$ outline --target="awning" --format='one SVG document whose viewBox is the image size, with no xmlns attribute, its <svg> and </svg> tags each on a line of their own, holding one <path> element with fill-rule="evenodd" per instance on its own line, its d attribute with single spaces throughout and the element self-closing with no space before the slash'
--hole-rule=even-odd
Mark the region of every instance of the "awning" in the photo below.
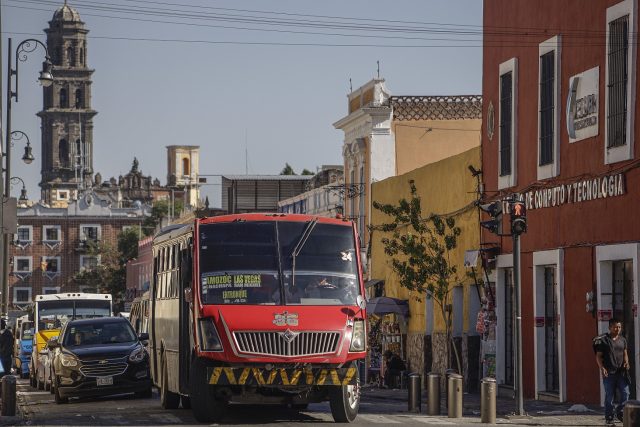
<svg viewBox="0 0 640 427">
<path fill-rule="evenodd" d="M 367 303 L 367 312 L 370 313 L 379 315 L 390 314 L 399 314 L 406 318 L 409 316 L 409 308 L 408 301 L 387 297 L 379 297 L 370 299 Z"/>
</svg>

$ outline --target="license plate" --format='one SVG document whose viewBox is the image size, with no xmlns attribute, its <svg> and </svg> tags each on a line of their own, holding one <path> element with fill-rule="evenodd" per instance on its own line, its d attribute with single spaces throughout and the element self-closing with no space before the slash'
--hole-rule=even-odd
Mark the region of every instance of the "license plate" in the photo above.
<svg viewBox="0 0 640 427">
<path fill-rule="evenodd" d="M 113 385 L 113 377 L 111 376 L 107 376 L 109 377 L 98 377 L 97 380 L 97 386 L 100 386 Z"/>
</svg>

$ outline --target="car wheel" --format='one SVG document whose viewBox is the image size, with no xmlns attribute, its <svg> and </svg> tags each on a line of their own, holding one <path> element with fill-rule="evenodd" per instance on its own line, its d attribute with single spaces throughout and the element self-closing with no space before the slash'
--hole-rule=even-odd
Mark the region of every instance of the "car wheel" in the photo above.
<svg viewBox="0 0 640 427">
<path fill-rule="evenodd" d="M 209 384 L 207 374 L 207 365 L 200 359 L 196 359 L 192 364 L 190 370 L 189 383 L 191 408 L 195 418 L 200 422 L 216 422 L 223 418 L 226 413 L 228 405 L 227 401 L 215 398 L 215 387 Z"/>
<path fill-rule="evenodd" d="M 162 370 L 162 380 L 160 390 L 160 396 L 161 404 L 164 409 L 175 409 L 179 408 L 180 398 L 179 394 L 172 392 L 168 390 L 168 374 L 166 361 L 163 357 Z"/>
<path fill-rule="evenodd" d="M 360 400 L 360 387 L 359 378 L 357 378 L 355 385 L 335 386 L 331 386 L 329 393 L 329 397 L 331 412 L 335 422 L 344 423 L 349 423 L 354 421 L 358 413 Z"/>
<path fill-rule="evenodd" d="M 54 391 L 54 397 L 56 404 L 64 404 L 68 403 L 69 399 L 66 397 L 62 397 L 60 396 L 59 385 L 59 380 L 60 379 L 56 380 L 56 385 L 53 387 Z"/>
</svg>

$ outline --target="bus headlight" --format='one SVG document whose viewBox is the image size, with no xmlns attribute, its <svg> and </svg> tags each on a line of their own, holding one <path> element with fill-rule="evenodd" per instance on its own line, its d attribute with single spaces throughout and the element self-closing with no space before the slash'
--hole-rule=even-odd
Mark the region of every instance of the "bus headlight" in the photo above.
<svg viewBox="0 0 640 427">
<path fill-rule="evenodd" d="M 62 354 L 61 357 L 61 364 L 66 367 L 74 367 L 78 365 L 78 361 L 76 357 L 70 354 Z"/>
<path fill-rule="evenodd" d="M 356 320 L 353 325 L 353 329 L 350 349 L 349 351 L 356 352 L 365 351 L 365 345 L 366 339 L 365 335 L 364 320 Z"/>
<path fill-rule="evenodd" d="M 199 328 L 200 340 L 201 346 L 203 351 L 221 351 L 223 350 L 221 342 L 212 318 L 205 318 L 199 320 Z"/>
<path fill-rule="evenodd" d="M 146 355 L 145 348 L 141 346 L 134 350 L 133 350 L 129 356 L 129 361 L 136 363 L 143 361 Z"/>
</svg>

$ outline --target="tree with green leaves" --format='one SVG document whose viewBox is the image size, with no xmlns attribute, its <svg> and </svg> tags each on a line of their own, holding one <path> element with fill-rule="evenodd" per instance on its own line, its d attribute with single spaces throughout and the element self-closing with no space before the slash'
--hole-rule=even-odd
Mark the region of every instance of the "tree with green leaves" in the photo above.
<svg viewBox="0 0 640 427">
<path fill-rule="evenodd" d="M 145 236 L 149 236 L 153 234 L 164 217 L 165 219 L 169 214 L 170 200 L 158 200 L 153 203 L 150 216 L 145 218 L 143 225 L 143 233 Z M 182 199 L 175 199 L 174 204 L 175 216 L 178 217 L 184 209 L 184 205 Z"/>
<path fill-rule="evenodd" d="M 301 175 L 315 175 L 315 173 L 305 168 L 301 173 Z"/>
<path fill-rule="evenodd" d="M 126 263 L 137 256 L 139 227 L 131 227 L 119 233 L 116 247 L 105 242 L 90 242 L 86 254 L 90 256 L 100 257 L 100 263 L 93 267 L 83 269 L 74 276 L 72 280 L 78 287 L 92 287 L 97 292 L 112 294 L 115 311 L 122 311 L 124 307 L 124 299 L 126 288 Z"/>
<path fill-rule="evenodd" d="M 452 263 L 450 255 L 457 245 L 457 240 L 461 232 L 452 216 L 445 217 L 435 214 L 423 216 L 420 197 L 417 193 L 415 182 L 409 181 L 411 195 L 409 200 L 402 198 L 397 205 L 373 202 L 373 207 L 389 217 L 389 222 L 370 226 L 370 232 L 379 231 L 385 233 L 381 239 L 385 254 L 390 257 L 390 264 L 393 271 L 398 277 L 400 286 L 408 289 L 416 300 L 422 300 L 423 296 L 432 299 L 438 308 L 444 322 L 447 346 L 438 350 L 444 352 L 443 359 L 449 363 L 450 348 L 454 351 L 458 372 L 462 373 L 460 359 L 452 337 L 452 309 L 450 291 L 454 285 L 460 283 L 456 265 Z"/>
<path fill-rule="evenodd" d="M 286 163 L 284 168 L 281 170 L 280 175 L 295 175 L 295 172 L 291 166 L 287 163 Z"/>
</svg>

